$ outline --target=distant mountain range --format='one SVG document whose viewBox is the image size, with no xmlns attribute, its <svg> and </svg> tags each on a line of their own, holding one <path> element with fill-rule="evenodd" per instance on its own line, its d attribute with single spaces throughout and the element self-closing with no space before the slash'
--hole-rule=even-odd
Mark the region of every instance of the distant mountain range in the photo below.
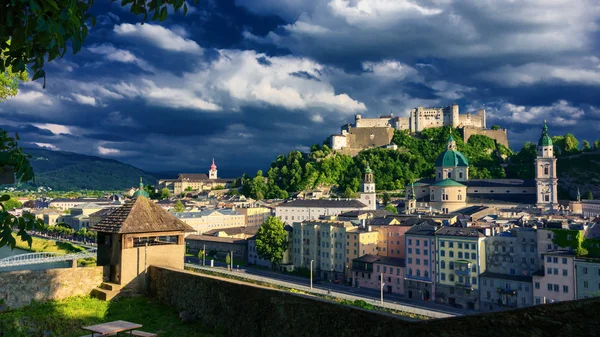
<svg viewBox="0 0 600 337">
<path fill-rule="evenodd" d="M 35 174 L 35 184 L 30 185 L 50 187 L 55 190 L 121 190 L 131 187 L 138 186 L 140 177 L 142 177 L 145 184 L 155 184 L 159 175 L 144 171 L 131 165 L 125 164 L 116 160 L 97 157 L 68 152 L 58 151 L 36 148 L 25 148 L 24 152 L 32 155 L 31 163 Z"/>
</svg>

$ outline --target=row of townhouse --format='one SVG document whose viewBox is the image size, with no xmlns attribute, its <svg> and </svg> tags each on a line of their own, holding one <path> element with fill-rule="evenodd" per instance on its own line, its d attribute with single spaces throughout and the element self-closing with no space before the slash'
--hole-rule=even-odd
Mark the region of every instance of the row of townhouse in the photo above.
<svg viewBox="0 0 600 337">
<path fill-rule="evenodd" d="M 411 299 L 430 301 L 475 310 L 488 311 L 501 310 L 582 298 L 600 295 L 600 259 L 593 258 L 600 254 L 600 225 L 588 228 L 584 225 L 548 224 L 541 228 L 517 227 L 496 234 L 484 228 L 441 226 L 432 221 L 414 221 L 413 226 L 391 225 L 358 225 L 354 222 L 333 220 L 314 220 L 293 223 L 291 253 L 294 267 L 313 267 L 314 274 L 330 280 L 342 280 L 355 287 L 381 289 L 382 276 L 385 292 L 404 296 Z M 588 251 L 586 257 L 577 257 L 576 243 L 581 241 Z"/>
</svg>

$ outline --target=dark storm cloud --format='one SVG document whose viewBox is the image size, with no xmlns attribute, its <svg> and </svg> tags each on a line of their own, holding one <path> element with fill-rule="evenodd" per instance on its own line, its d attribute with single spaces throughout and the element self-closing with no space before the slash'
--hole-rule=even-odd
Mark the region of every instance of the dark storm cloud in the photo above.
<svg viewBox="0 0 600 337">
<path fill-rule="evenodd" d="M 542 120 L 547 119 L 553 135 L 571 132 L 581 139 L 594 140 L 600 133 L 600 102 L 597 93 L 600 82 L 600 65 L 598 40 L 599 8 L 593 1 L 516 3 L 511 1 L 455 1 L 313 0 L 307 1 L 223 0 L 200 2 L 185 16 L 175 12 L 165 22 L 136 25 L 141 20 L 116 4 L 97 3 L 93 8 L 99 19 L 79 54 L 51 62 L 47 68 L 47 86 L 44 91 L 38 81 L 23 85 L 19 96 L 0 104 L 0 125 L 12 132 L 17 132 L 29 144 L 113 158 L 153 171 L 205 172 L 214 156 L 221 176 L 233 176 L 266 168 L 278 154 L 306 148 L 339 131 L 340 126 L 351 122 L 355 113 L 376 117 L 390 112 L 403 117 L 415 106 L 442 106 L 457 102 L 462 113 L 484 107 L 488 110 L 488 125 L 497 124 L 509 128 L 509 140 L 514 149 L 538 137 Z"/>
</svg>

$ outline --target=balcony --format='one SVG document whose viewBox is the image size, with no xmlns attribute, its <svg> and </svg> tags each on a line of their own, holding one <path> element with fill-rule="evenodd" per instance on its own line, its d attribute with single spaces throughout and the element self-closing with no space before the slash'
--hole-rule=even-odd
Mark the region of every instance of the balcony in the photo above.
<svg viewBox="0 0 600 337">
<path fill-rule="evenodd" d="M 458 275 L 465 276 L 469 276 L 470 272 L 470 270 L 468 269 L 455 269 L 455 274 Z"/>
<path fill-rule="evenodd" d="M 498 287 L 497 291 L 498 291 L 499 294 L 504 295 L 508 295 L 515 296 L 517 295 L 517 291 L 515 290 Z"/>
</svg>

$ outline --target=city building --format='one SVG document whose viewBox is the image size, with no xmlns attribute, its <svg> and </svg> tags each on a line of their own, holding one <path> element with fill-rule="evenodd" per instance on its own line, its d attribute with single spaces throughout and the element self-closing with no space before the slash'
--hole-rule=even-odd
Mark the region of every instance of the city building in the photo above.
<svg viewBox="0 0 600 337">
<path fill-rule="evenodd" d="M 240 238 L 209 235 L 202 235 L 192 234 L 186 236 L 185 239 L 186 246 L 189 252 L 197 256 L 199 251 L 205 249 L 205 253 L 208 256 L 205 258 L 205 262 L 208 266 L 210 264 L 210 260 L 215 258 L 223 260 L 229 254 L 233 253 L 234 262 L 243 261 L 248 261 L 247 253 L 248 251 L 248 240 Z"/>
<path fill-rule="evenodd" d="M 121 204 L 120 202 L 110 199 L 106 198 L 75 198 L 71 199 L 67 198 L 58 198 L 52 200 L 49 204 L 49 208 L 56 209 L 64 211 L 87 203 L 92 203 L 96 204 L 100 206 L 117 206 Z"/>
<path fill-rule="evenodd" d="M 221 188 L 229 188 L 234 180 L 232 179 L 222 179 L 217 177 L 217 167 L 213 159 L 212 163 L 208 172 L 208 174 L 194 174 L 180 173 L 177 179 L 162 179 L 158 180 L 156 187 L 157 192 L 166 187 L 171 193 L 178 195 L 187 192 L 201 192 Z"/>
<path fill-rule="evenodd" d="M 575 260 L 575 273 L 576 285 L 575 289 L 576 293 L 576 299 L 582 299 L 600 296 L 600 258 L 578 257 Z"/>
<path fill-rule="evenodd" d="M 302 222 L 295 222 L 292 224 L 293 230 L 292 251 L 293 263 L 294 267 L 311 268 L 311 260 L 314 275 L 318 275 L 327 280 L 334 280 L 343 281 L 345 277 L 347 261 L 346 256 L 347 231 L 354 227 L 351 223 L 346 221 L 324 220 L 306 220 Z"/>
<path fill-rule="evenodd" d="M 600 200 L 581 200 L 582 215 L 587 218 L 592 218 L 599 217 L 600 215 Z"/>
<path fill-rule="evenodd" d="M 411 274 L 405 274 L 405 293 L 409 299 L 417 299 L 425 301 L 435 301 L 436 264 L 435 233 L 440 227 L 434 221 L 422 220 L 422 222 L 414 224 L 409 230 L 404 233 L 404 249 L 405 253 L 406 269 L 411 270 Z"/>
<path fill-rule="evenodd" d="M 435 301 L 453 306 L 457 305 L 472 310 L 479 310 L 480 306 L 479 293 L 479 276 L 486 270 L 485 247 L 483 243 L 485 236 L 475 228 L 449 227 L 442 227 L 435 232 L 436 240 L 436 254 L 437 268 Z M 408 267 L 406 275 L 412 275 L 413 271 Z M 407 242 L 407 248 L 416 247 Z"/>
<path fill-rule="evenodd" d="M 237 212 L 244 215 L 245 219 L 245 226 L 253 227 L 257 227 L 261 225 L 272 215 L 271 210 L 265 207 L 244 207 L 240 208 L 234 208 Z"/>
<path fill-rule="evenodd" d="M 354 199 L 329 199 L 327 200 L 295 200 L 283 202 L 276 206 L 275 214 L 285 223 L 291 225 L 295 222 L 310 220 L 316 220 L 323 216 L 333 216 L 345 212 L 366 209 L 366 205 L 359 201 Z"/>
<path fill-rule="evenodd" d="M 537 234 L 534 228 L 515 228 L 486 238 L 484 242 L 486 253 L 486 271 L 480 277 L 481 311 L 488 311 L 511 308 L 519 308 L 533 305 L 532 275 L 539 270 L 539 265 L 537 245 Z"/>
<path fill-rule="evenodd" d="M 364 219 L 361 225 L 352 227 L 346 230 L 346 238 L 345 247 L 346 251 L 345 270 L 345 277 L 348 282 L 352 283 L 352 274 L 351 270 L 352 266 L 352 260 L 367 254 L 375 255 L 376 254 L 382 256 L 382 254 L 379 254 L 378 245 L 381 231 L 377 230 L 373 230 L 373 226 L 366 226 Z"/>
<path fill-rule="evenodd" d="M 105 266 L 106 273 L 105 277 L 112 283 L 119 285 L 124 288 L 130 288 L 136 291 L 143 291 L 147 286 L 145 279 L 146 267 L 151 265 L 168 267 L 183 270 L 185 253 L 184 234 L 192 229 L 186 224 L 176 218 L 150 200 L 141 195 L 128 201 L 123 205 L 102 219 L 102 221 L 89 229 L 98 232 L 98 243 L 97 266 Z M 106 292 L 106 290 L 98 289 L 96 291 Z"/>
<path fill-rule="evenodd" d="M 245 216 L 234 210 L 228 209 L 208 209 L 194 212 L 173 212 L 172 214 L 179 219 L 191 226 L 194 230 L 196 234 L 202 234 L 211 230 L 235 227 L 245 227 Z"/>
<path fill-rule="evenodd" d="M 88 221 L 88 227 L 92 227 L 101 222 L 103 218 L 118 208 L 112 207 L 108 207 L 100 210 L 96 212 L 89 214 Z"/>
<path fill-rule="evenodd" d="M 106 205 L 102 206 L 94 203 L 84 203 L 70 209 L 70 214 L 64 214 L 56 221 L 64 223 L 76 231 L 81 229 L 90 227 L 89 222 L 89 216 L 94 213 L 99 211 L 102 209 L 107 207 Z"/>
<path fill-rule="evenodd" d="M 567 251 L 556 251 L 541 254 L 544 260 L 542 269 L 533 274 L 533 291 L 534 305 L 574 300 L 576 298 L 575 279 L 575 255 Z"/>
<path fill-rule="evenodd" d="M 383 291 L 388 294 L 405 295 L 404 287 L 405 263 L 404 259 L 381 256 L 377 255 L 368 254 L 352 260 L 352 271 L 354 282 L 354 287 L 381 290 L 383 276 Z"/>
<path fill-rule="evenodd" d="M 451 134 L 448 139 L 446 150 L 437 157 L 435 164 L 435 179 L 421 179 L 406 186 L 406 190 L 410 192 L 407 197 L 405 213 L 411 213 L 420 208 L 426 208 L 443 213 L 459 212 L 467 207 L 479 205 L 494 205 L 506 207 L 520 207 L 526 205 L 534 205 L 539 209 L 544 210 L 557 209 L 557 193 L 556 162 L 552 150 L 552 142 L 545 122 L 542 135 L 538 143 L 538 156 L 535 162 L 536 168 L 536 179 L 469 179 L 469 164 L 467 158 L 457 149 L 456 142 Z"/>
<path fill-rule="evenodd" d="M 251 236 L 247 241 L 248 247 L 248 264 L 261 266 L 271 268 L 273 267 L 272 263 L 268 260 L 260 257 L 256 248 L 256 235 Z M 282 261 L 278 265 L 279 269 L 287 271 L 293 271 L 293 263 L 291 254 L 292 248 L 292 239 L 293 227 L 285 224 L 284 228 L 288 234 L 288 247 L 285 251 L 283 255 Z"/>
</svg>

